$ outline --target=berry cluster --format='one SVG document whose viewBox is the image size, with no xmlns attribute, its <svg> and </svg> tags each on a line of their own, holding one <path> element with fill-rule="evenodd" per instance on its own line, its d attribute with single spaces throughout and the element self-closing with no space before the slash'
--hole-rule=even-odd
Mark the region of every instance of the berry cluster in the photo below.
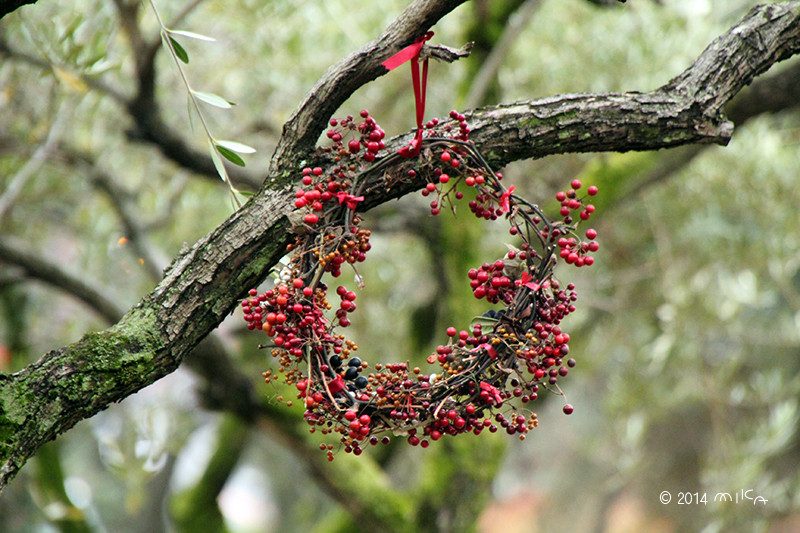
<svg viewBox="0 0 800 533">
<path fill-rule="evenodd" d="M 555 197 L 561 203 L 560 220 L 551 221 L 535 206 L 501 184 L 502 175 L 493 171 L 468 139 L 469 126 L 463 114 L 451 112 L 449 121 L 431 120 L 426 124 L 420 154 L 412 161 L 404 153 L 385 154 L 384 132 L 365 110 L 358 119 L 331 120 L 327 136 L 332 144 L 320 152 L 332 162 L 326 167 L 303 168 L 295 203 L 304 223 L 287 251 L 292 254 L 275 287 L 260 294 L 254 289 L 241 304 L 249 329 L 263 329 L 271 339 L 284 381 L 295 386 L 311 431 L 337 435 L 345 452 L 360 454 L 365 444 L 389 443 L 388 433 L 405 437 L 410 445 L 425 447 L 447 435 L 503 430 L 522 439 L 539 422 L 525 405 L 537 399 L 542 387 L 563 395 L 557 383 L 576 363 L 568 356 L 570 336 L 561 329 L 561 321 L 575 310 L 576 292 L 572 283 L 563 287 L 552 272 L 559 259 L 578 267 L 593 264 L 591 253 L 598 249 L 595 229 L 586 230 L 584 240 L 577 235 L 577 222 L 588 220 L 595 209 L 578 194 L 583 185 L 577 180 Z M 503 257 L 467 272 L 474 297 L 503 307 L 490 310 L 468 329 L 447 328 L 448 342 L 437 347 L 427 360 L 435 372 L 399 363 L 370 365 L 352 354 L 358 347 L 335 330 L 350 325 L 349 314 L 356 310 L 356 293 L 341 285 L 335 289 L 338 305 L 334 310 L 322 275 L 340 276 L 342 267 L 362 262 L 370 248 L 370 231 L 360 228 L 359 204 L 363 201 L 367 172 L 382 171 L 382 187 L 389 188 L 402 181 L 426 184 L 420 194 L 434 197 L 430 204 L 432 216 L 440 213 L 443 205 L 454 206 L 465 194 L 456 188 L 461 183 L 474 191 L 467 207 L 477 217 L 489 220 L 507 218 L 511 235 L 521 242 Z M 332 461 L 335 446 L 322 443 L 321 447 Z M 597 187 L 587 187 L 586 196 L 596 195 Z M 268 382 L 274 377 L 269 371 L 263 375 Z M 573 408 L 567 403 L 563 412 L 570 414 Z"/>
<path fill-rule="evenodd" d="M 516 292 L 516 288 L 510 278 L 504 273 L 506 266 L 504 260 L 498 260 L 493 263 L 485 263 L 478 269 L 470 269 L 468 274 L 475 298 L 480 299 L 485 297 L 488 302 L 495 304 L 502 301 L 506 304 L 510 304 L 513 300 Z"/>
</svg>

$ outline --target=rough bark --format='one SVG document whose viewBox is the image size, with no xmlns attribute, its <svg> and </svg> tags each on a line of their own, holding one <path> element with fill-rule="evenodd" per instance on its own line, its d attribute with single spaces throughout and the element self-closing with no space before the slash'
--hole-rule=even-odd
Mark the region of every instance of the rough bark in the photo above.
<svg viewBox="0 0 800 533">
<path fill-rule="evenodd" d="M 292 230 L 288 216 L 293 211 L 291 181 L 297 174 L 296 162 L 312 154 L 313 146 L 331 114 L 357 88 L 383 74 L 380 62 L 424 32 L 437 20 L 462 2 L 454 0 L 432 3 L 420 0 L 411 4 L 403 15 L 380 37 L 327 72 L 285 126 L 263 190 L 225 222 L 176 258 L 159 285 L 110 329 L 86 335 L 75 344 L 54 350 L 16 374 L 0 374 L 0 489 L 6 485 L 37 448 L 79 422 L 175 370 L 187 354 L 228 315 L 246 290 L 260 282 L 283 254 Z M 649 150 L 702 142 L 727 143 L 733 128 L 720 110 L 745 85 L 776 62 L 800 52 L 800 0 L 756 7 L 737 25 L 713 42 L 690 68 L 664 86 L 648 93 L 569 95 L 474 110 L 468 114 L 473 128 L 472 138 L 491 164 L 498 167 L 515 160 L 565 152 Z M 408 193 L 420 184 L 406 184 L 387 191 L 373 186 L 365 193 L 370 207 Z M 405 135 L 389 145 L 395 147 L 409 138 Z"/>
</svg>

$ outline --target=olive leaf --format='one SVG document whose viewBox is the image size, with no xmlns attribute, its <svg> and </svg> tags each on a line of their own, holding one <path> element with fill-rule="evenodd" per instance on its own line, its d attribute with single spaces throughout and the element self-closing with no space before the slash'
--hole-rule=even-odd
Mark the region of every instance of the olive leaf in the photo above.
<svg viewBox="0 0 800 533">
<path fill-rule="evenodd" d="M 170 36 L 169 39 L 176 56 L 183 62 L 187 64 L 189 63 L 189 57 L 186 51 L 175 39 Z"/>
<path fill-rule="evenodd" d="M 218 143 L 215 145 L 220 155 L 221 155 L 231 162 L 237 165 L 242 167 L 246 166 L 244 160 L 235 152 Z"/>
<path fill-rule="evenodd" d="M 229 101 L 218 95 L 211 93 L 193 90 L 191 90 L 192 94 L 198 99 L 206 103 L 220 108 L 227 109 L 231 108 L 235 104 Z"/>
</svg>

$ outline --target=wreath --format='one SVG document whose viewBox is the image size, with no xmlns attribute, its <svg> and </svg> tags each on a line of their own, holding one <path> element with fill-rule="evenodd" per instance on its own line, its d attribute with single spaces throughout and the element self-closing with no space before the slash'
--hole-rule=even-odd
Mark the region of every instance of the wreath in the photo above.
<svg viewBox="0 0 800 533">
<path fill-rule="evenodd" d="M 321 149 L 333 163 L 326 168 L 304 168 L 295 201 L 298 216 L 294 242 L 286 247 L 291 259 L 280 271 L 274 287 L 261 293 L 253 288 L 241 303 L 248 329 L 266 332 L 284 382 L 295 387 L 311 431 L 338 435 L 343 451 L 361 455 L 365 444 L 390 443 L 390 434 L 404 437 L 410 445 L 425 447 L 447 435 L 504 431 L 521 439 L 538 424 L 536 414 L 522 406 L 536 400 L 543 388 L 564 396 L 557 383 L 576 363 L 569 355 L 570 335 L 561 329 L 561 321 L 575 310 L 575 285 L 561 283 L 552 272 L 559 260 L 578 267 L 592 265 L 597 248 L 595 229 L 578 236 L 578 223 L 590 219 L 595 207 L 586 200 L 598 192 L 592 185 L 581 196 L 582 184 L 574 179 L 570 188 L 555 195 L 561 206 L 558 219 L 550 219 L 535 205 L 502 184 L 502 175 L 492 169 L 469 139 L 469 125 L 464 115 L 452 110 L 446 121 L 433 119 L 423 125 L 426 60 L 419 74 L 419 52 L 428 34 L 387 62 L 391 69 L 410 59 L 417 106 L 417 133 L 407 147 L 382 157 L 385 133 L 365 109 L 358 118 L 331 119 L 327 135 L 331 145 Z M 426 180 L 421 195 L 432 198 L 429 211 L 435 216 L 465 197 L 461 189 L 475 191 L 467 206 L 476 217 L 488 220 L 506 219 L 510 234 L 521 243 L 502 258 L 469 270 L 467 276 L 475 298 L 503 307 L 489 311 L 468 329 L 447 328 L 447 339 L 427 359 L 432 371 L 400 363 L 370 365 L 355 354 L 358 346 L 338 331 L 350 325 L 349 315 L 356 310 L 357 293 L 340 284 L 331 292 L 326 274 L 338 279 L 344 267 L 364 261 L 370 248 L 370 231 L 361 227 L 360 209 L 368 177 L 378 175 L 383 189 Z M 322 443 L 321 447 L 333 461 L 335 445 Z M 269 370 L 262 375 L 268 383 L 277 376 Z M 573 406 L 565 404 L 562 411 L 570 415 Z"/>
</svg>

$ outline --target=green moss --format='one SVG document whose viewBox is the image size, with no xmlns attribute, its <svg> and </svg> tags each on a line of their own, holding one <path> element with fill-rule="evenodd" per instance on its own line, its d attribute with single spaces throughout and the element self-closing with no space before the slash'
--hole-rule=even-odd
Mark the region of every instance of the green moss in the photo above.
<svg viewBox="0 0 800 533">
<path fill-rule="evenodd" d="M 541 126 L 555 127 L 563 124 L 567 122 L 578 115 L 580 111 L 576 108 L 548 117 L 544 118 L 533 116 L 519 122 L 521 126 L 527 128 L 535 128 Z"/>
<path fill-rule="evenodd" d="M 543 121 L 537 117 L 531 115 L 531 117 L 520 122 L 520 126 L 531 129 L 536 127 L 540 125 Z"/>
</svg>

